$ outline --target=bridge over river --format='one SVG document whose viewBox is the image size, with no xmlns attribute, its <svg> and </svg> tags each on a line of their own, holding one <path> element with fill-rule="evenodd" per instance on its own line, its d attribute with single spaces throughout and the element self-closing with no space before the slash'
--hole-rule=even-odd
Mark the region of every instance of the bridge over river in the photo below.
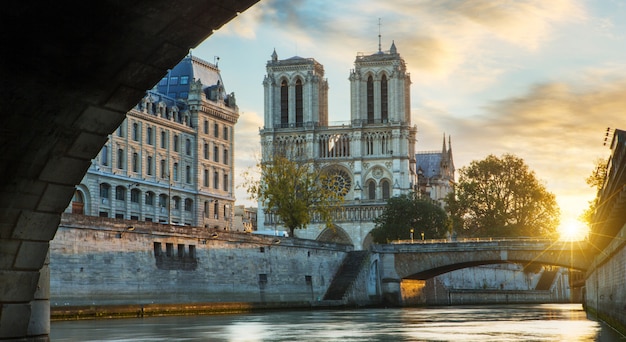
<svg viewBox="0 0 626 342">
<path fill-rule="evenodd" d="M 589 249 L 588 243 L 584 241 L 566 241 L 543 239 L 491 239 L 487 238 L 456 241 L 434 240 L 399 241 L 395 243 L 383 245 L 372 245 L 372 251 L 380 254 L 381 266 L 381 279 L 385 282 L 398 282 L 402 279 L 412 279 L 425 280 L 441 274 L 459 269 L 481 265 L 502 263 L 541 264 L 565 267 L 585 272 L 593 261 L 593 254 Z"/>
</svg>

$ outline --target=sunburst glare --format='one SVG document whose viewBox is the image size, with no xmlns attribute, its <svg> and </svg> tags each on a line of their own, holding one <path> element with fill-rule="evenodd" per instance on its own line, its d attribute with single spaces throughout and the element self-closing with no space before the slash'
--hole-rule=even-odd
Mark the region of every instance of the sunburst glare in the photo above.
<svg viewBox="0 0 626 342">
<path fill-rule="evenodd" d="M 559 229 L 560 240 L 569 241 L 578 241 L 583 240 L 587 237 L 588 233 L 588 227 L 582 222 L 578 220 L 574 219 L 568 219 L 560 224 Z"/>
</svg>

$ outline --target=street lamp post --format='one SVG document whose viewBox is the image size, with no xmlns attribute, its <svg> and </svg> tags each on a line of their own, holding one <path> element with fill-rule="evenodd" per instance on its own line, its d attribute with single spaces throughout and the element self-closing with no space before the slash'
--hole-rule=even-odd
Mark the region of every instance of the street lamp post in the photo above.
<svg viewBox="0 0 626 342">
<path fill-rule="evenodd" d="M 412 227 L 410 230 L 410 235 L 411 243 L 415 242 L 414 241 L 414 230 Z"/>
<path fill-rule="evenodd" d="M 424 241 L 424 232 L 421 232 L 421 240 Z"/>
</svg>

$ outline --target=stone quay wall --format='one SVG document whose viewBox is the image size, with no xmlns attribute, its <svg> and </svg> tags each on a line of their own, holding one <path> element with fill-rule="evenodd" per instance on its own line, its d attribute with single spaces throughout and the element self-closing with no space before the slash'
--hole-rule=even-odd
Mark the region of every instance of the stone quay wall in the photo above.
<svg viewBox="0 0 626 342">
<path fill-rule="evenodd" d="M 352 246 L 292 238 L 256 235 L 182 226 L 171 226 L 148 222 L 128 221 L 78 215 L 65 214 L 55 237 L 50 244 L 50 286 L 52 311 L 60 312 L 69 307 L 125 306 L 152 307 L 159 304 L 194 303 L 253 303 L 257 306 L 274 303 L 306 303 L 313 304 L 323 297 L 334 275 Z"/>
<path fill-rule="evenodd" d="M 592 265 L 587 273 L 583 295 L 586 309 L 608 323 L 623 334 L 626 335 L 626 224 L 606 248 L 596 256 Z"/>
</svg>

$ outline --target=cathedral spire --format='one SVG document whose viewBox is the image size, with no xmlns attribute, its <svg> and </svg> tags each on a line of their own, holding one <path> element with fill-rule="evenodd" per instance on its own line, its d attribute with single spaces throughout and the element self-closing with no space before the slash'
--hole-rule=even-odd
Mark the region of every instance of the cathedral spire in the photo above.
<svg viewBox="0 0 626 342">
<path fill-rule="evenodd" d="M 378 23 L 378 41 L 378 52 L 380 53 L 382 52 L 381 45 L 381 18 L 379 18 Z"/>
<path fill-rule="evenodd" d="M 271 56 L 273 62 L 274 60 L 274 62 L 278 60 L 278 57 L 275 49 L 275 47 Z"/>
<path fill-rule="evenodd" d="M 395 54 L 397 53 L 397 49 L 395 45 L 395 41 L 393 40 L 392 39 L 392 44 L 390 48 L 390 52 L 391 54 Z"/>
<path fill-rule="evenodd" d="M 442 154 L 444 154 L 445 155 L 447 151 L 446 145 L 446 141 L 445 132 L 443 134 L 443 141 Z"/>
</svg>

